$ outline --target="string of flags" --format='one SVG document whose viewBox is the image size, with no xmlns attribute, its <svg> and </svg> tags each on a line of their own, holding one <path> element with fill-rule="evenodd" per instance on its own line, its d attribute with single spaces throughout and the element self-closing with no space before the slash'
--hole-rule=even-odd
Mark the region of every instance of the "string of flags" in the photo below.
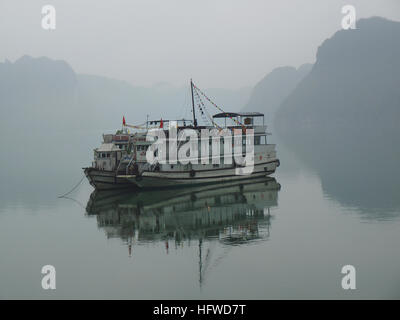
<svg viewBox="0 0 400 320">
<path fill-rule="evenodd" d="M 215 127 L 220 130 L 222 130 L 222 128 L 214 121 L 212 117 L 208 112 L 203 101 L 202 100 L 198 92 L 196 90 L 194 91 L 196 99 L 197 100 L 200 102 L 199 105 L 198 104 L 200 110 L 203 117 L 204 118 L 205 118 L 204 113 L 205 112 L 207 116 L 207 118 L 206 119 Z"/>
<path fill-rule="evenodd" d="M 192 83 L 195 90 L 197 93 L 197 91 L 204 97 L 215 107 L 222 112 L 224 113 L 226 112 L 215 103 L 200 89 L 193 83 Z M 238 125 L 242 126 L 243 129 L 245 129 L 245 127 L 241 122 L 234 118 L 230 116 L 228 117 Z"/>
<path fill-rule="evenodd" d="M 133 125 L 127 124 L 124 115 L 122 121 L 123 126 L 132 128 L 137 129 L 148 129 L 148 127 L 143 125 L 147 124 L 145 123 L 138 125 Z M 153 124 L 157 125 L 159 122 L 159 128 L 163 128 L 163 124 L 164 124 L 163 120 L 161 117 L 160 121 L 153 121 L 149 122 L 151 126 Z"/>
<path fill-rule="evenodd" d="M 200 96 L 200 94 L 210 103 L 221 112 L 227 113 L 215 103 L 200 89 L 192 82 L 193 89 L 197 104 L 202 116 L 203 120 L 208 121 L 212 123 L 214 127 L 218 128 L 219 130 L 223 129 L 214 121 L 212 116 L 208 112 L 203 101 Z M 123 126 L 138 129 L 147 129 L 147 125 L 145 128 L 143 125 L 130 125 L 126 123 L 125 115 L 123 116 L 122 123 Z M 239 121 L 228 114 L 228 117 L 235 123 L 243 128 L 244 131 L 247 128 Z M 163 128 L 163 121 L 162 118 L 159 122 L 159 128 Z M 154 121 L 155 125 L 158 121 Z M 152 122 L 149 123 L 152 124 Z"/>
<path fill-rule="evenodd" d="M 145 125 L 144 127 L 143 124 L 139 125 L 130 125 L 126 123 L 126 120 L 124 116 L 123 115 L 122 124 L 123 126 L 136 129 L 146 129 Z"/>
</svg>

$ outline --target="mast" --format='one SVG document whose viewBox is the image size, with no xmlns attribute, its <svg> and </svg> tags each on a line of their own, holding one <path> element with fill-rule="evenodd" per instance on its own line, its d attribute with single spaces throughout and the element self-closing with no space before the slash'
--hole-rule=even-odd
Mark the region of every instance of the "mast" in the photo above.
<svg viewBox="0 0 400 320">
<path fill-rule="evenodd" d="M 194 100 L 193 87 L 193 83 L 191 78 L 190 82 L 191 88 L 192 104 L 193 120 L 194 127 L 197 127 L 197 122 L 195 114 Z"/>
<path fill-rule="evenodd" d="M 199 241 L 199 283 L 201 289 L 203 279 L 202 276 L 202 239 L 200 236 Z"/>
</svg>

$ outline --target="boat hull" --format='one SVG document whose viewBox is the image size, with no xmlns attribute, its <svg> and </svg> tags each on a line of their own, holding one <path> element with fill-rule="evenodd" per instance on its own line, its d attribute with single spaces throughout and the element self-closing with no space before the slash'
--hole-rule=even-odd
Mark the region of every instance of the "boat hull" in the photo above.
<svg viewBox="0 0 400 320">
<path fill-rule="evenodd" d="M 84 168 L 84 172 L 89 182 L 95 189 L 100 190 L 125 189 L 123 188 L 133 188 L 136 186 L 130 182 L 126 179 L 116 175 L 114 171 L 110 171 L 95 169 L 97 168 L 87 167 L 89 168 Z"/>
<path fill-rule="evenodd" d="M 90 184 L 97 190 L 108 190 L 117 189 L 136 188 L 147 189 L 170 188 L 219 183 L 240 181 L 268 176 L 274 173 L 279 164 L 279 160 L 275 160 L 265 163 L 255 164 L 252 174 L 241 175 L 236 172 L 237 168 L 228 168 L 212 170 L 197 170 L 193 176 L 190 171 L 170 172 L 165 171 L 159 172 L 143 172 L 142 176 L 134 175 L 118 175 L 113 171 L 100 170 L 92 167 L 84 168 L 84 172 Z"/>
<path fill-rule="evenodd" d="M 174 172 L 143 172 L 142 176 L 132 175 L 117 176 L 128 181 L 139 188 L 149 188 L 153 189 L 160 188 L 183 187 L 188 186 L 194 186 L 206 184 L 245 180 L 269 176 L 274 173 L 279 163 L 278 159 L 275 161 L 271 161 L 267 163 L 256 164 L 252 173 L 245 175 L 238 175 L 236 172 L 236 168 L 230 168 L 215 170 L 200 170 L 195 172 L 194 176 L 192 176 L 190 171 Z"/>
</svg>

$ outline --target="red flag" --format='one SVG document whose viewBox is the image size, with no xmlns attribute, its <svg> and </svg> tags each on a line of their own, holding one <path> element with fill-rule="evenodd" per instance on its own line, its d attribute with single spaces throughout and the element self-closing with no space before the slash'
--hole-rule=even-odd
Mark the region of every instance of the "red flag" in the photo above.
<svg viewBox="0 0 400 320">
<path fill-rule="evenodd" d="M 160 124 L 160 128 L 163 128 L 163 120 L 161 118 Z"/>
<path fill-rule="evenodd" d="M 125 127 L 126 124 L 125 117 L 123 115 L 123 124 Z"/>
</svg>

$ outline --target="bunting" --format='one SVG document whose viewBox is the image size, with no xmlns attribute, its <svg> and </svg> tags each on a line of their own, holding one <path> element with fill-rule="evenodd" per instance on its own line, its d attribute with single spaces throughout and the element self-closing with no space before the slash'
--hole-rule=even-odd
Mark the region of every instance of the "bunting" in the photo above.
<svg viewBox="0 0 400 320">
<path fill-rule="evenodd" d="M 215 103 L 200 89 L 193 83 L 193 88 L 197 91 L 205 98 L 215 107 L 222 112 L 224 113 L 226 112 Z M 236 123 L 236 124 L 241 126 L 244 131 L 246 128 L 243 124 L 236 119 L 232 118 L 234 117 L 229 116 L 230 119 Z"/>
<path fill-rule="evenodd" d="M 214 121 L 212 117 L 208 112 L 203 101 L 202 100 L 198 92 L 195 89 L 194 94 L 195 92 L 196 101 L 198 101 L 198 106 L 201 112 L 203 119 L 205 118 L 206 119 L 215 127 L 220 131 L 222 130 L 222 127 L 221 127 Z M 206 113 L 207 119 L 204 114 L 204 113 Z"/>
</svg>

